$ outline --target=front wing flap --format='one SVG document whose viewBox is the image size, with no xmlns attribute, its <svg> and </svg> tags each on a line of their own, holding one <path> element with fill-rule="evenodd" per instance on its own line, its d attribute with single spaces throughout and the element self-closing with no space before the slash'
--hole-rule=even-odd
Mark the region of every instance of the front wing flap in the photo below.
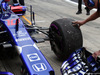
<svg viewBox="0 0 100 75">
<path fill-rule="evenodd" d="M 87 74 L 88 75 L 89 73 L 93 73 L 94 75 L 94 73 L 98 74 L 96 73 L 100 74 L 100 58 L 99 58 L 95 61 L 96 60 L 92 57 L 90 52 L 88 52 L 85 48 L 81 48 L 75 51 L 75 52 L 71 54 L 69 58 L 63 63 L 61 67 L 61 71 L 62 75 L 71 75 L 69 74 L 74 75 L 82 75 Z"/>
</svg>

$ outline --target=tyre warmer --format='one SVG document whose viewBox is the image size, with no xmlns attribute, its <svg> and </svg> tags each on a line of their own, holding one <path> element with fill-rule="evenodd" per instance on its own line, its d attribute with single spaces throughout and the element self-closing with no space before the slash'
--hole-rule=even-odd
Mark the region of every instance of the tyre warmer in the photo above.
<svg viewBox="0 0 100 75">
<path fill-rule="evenodd" d="M 10 6 L 12 11 L 16 14 L 20 16 L 20 15 L 24 15 L 26 11 L 27 7 L 25 6 L 19 5 L 19 3 L 16 3 L 12 5 L 8 5 Z"/>
</svg>

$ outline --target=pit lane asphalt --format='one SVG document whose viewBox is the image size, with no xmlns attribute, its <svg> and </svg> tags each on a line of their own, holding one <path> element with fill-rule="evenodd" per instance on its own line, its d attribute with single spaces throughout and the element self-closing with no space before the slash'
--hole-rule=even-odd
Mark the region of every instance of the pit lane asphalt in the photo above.
<svg viewBox="0 0 100 75">
<path fill-rule="evenodd" d="M 82 14 L 78 15 L 75 14 L 77 10 L 77 5 L 76 5 L 72 3 L 70 3 L 64 0 L 25 0 L 25 3 L 28 8 L 29 8 L 30 5 L 34 6 L 33 7 L 33 11 L 34 11 L 36 15 L 35 19 L 36 17 L 36 25 L 38 26 L 45 27 L 49 27 L 52 21 L 53 21 L 60 18 L 71 18 L 77 20 L 82 20 L 87 18 L 88 16 L 87 17 L 86 12 L 83 6 L 83 9 Z M 83 36 L 83 46 L 86 47 L 87 50 L 93 53 L 95 51 L 100 50 L 100 31 L 99 33 L 100 29 L 100 17 L 99 19 L 87 23 L 80 28 L 82 32 Z M 45 41 L 47 42 L 39 43 L 36 44 L 39 48 L 50 64 L 53 68 L 55 72 L 55 75 L 61 75 L 60 68 L 63 62 L 58 59 L 52 51 L 50 45 L 49 41 Z M 16 59 L 7 60 L 9 59 L 5 60 L 6 61 L 5 66 L 7 67 L 6 70 L 5 69 L 3 66 L 2 70 L 5 71 L 10 71 L 12 72 L 16 74 L 14 75 L 22 75 L 18 72 L 20 72 L 20 67 L 22 63 L 21 64 L 20 58 L 14 58 Z M 29 11 L 28 13 L 27 11 L 26 16 L 29 20 L 30 19 L 28 15 L 30 15 Z M 91 10 L 91 14 L 95 12 L 94 10 Z M 2 62 L 0 62 L 1 65 L 4 61 Z M 40 34 L 43 36 L 45 35 Z M 16 66 L 16 70 L 15 68 Z"/>
</svg>

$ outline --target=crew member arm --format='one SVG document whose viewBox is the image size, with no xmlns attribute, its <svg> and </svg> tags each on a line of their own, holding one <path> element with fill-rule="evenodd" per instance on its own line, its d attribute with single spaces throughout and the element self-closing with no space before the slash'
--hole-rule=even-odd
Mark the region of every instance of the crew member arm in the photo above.
<svg viewBox="0 0 100 75">
<path fill-rule="evenodd" d="M 100 12 L 97 11 L 94 13 L 89 17 L 85 20 L 84 19 L 84 24 L 90 21 L 97 19 L 99 16 L 100 18 Z"/>
</svg>

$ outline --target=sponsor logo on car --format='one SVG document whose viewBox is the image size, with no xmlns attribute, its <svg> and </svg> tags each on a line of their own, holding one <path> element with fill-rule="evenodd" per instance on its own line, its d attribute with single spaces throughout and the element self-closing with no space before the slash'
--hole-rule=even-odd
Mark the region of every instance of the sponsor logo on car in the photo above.
<svg viewBox="0 0 100 75">
<path fill-rule="evenodd" d="M 32 66 L 35 71 L 38 72 L 47 70 L 47 68 L 45 64 L 43 63 L 36 63 L 38 64 L 33 64 Z"/>
<path fill-rule="evenodd" d="M 37 53 L 31 53 L 33 54 L 28 54 L 27 56 L 30 61 L 30 62 L 39 61 L 40 59 L 40 58 Z"/>
</svg>

